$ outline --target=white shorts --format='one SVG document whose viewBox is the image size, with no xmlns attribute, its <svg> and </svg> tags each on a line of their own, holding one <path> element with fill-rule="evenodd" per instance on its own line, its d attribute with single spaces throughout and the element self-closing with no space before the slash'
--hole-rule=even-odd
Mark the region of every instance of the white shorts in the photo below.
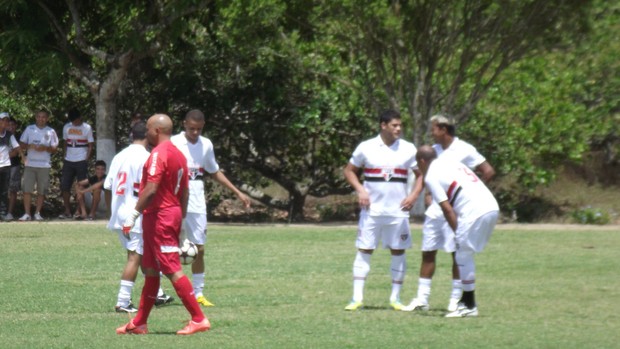
<svg viewBox="0 0 620 349">
<path fill-rule="evenodd" d="M 455 233 L 444 218 L 430 218 L 426 215 L 422 230 L 422 236 L 421 251 L 430 251 L 443 250 L 449 253 L 455 252 L 456 248 Z"/>
<path fill-rule="evenodd" d="M 375 217 L 362 213 L 359 221 L 356 245 L 357 249 L 364 249 L 373 250 L 377 248 L 380 240 L 384 249 L 390 249 L 401 250 L 410 248 L 412 244 L 409 221 L 408 217 Z"/>
<path fill-rule="evenodd" d="M 472 221 L 464 221 L 466 222 L 459 221 L 456 234 L 457 252 L 461 250 L 469 250 L 478 253 L 482 251 L 488 242 L 498 219 L 499 211 L 491 211 Z"/>
<path fill-rule="evenodd" d="M 118 235 L 119 240 L 123 248 L 129 251 L 134 251 L 140 255 L 143 255 L 143 238 L 141 233 L 130 232 L 129 239 L 123 234 L 122 230 L 115 229 Z"/>
<path fill-rule="evenodd" d="M 185 219 L 183 221 L 183 228 L 181 234 L 180 241 L 187 239 L 197 245 L 205 245 L 207 238 L 207 218 L 206 214 L 196 213 L 192 213 L 188 212 Z"/>
</svg>

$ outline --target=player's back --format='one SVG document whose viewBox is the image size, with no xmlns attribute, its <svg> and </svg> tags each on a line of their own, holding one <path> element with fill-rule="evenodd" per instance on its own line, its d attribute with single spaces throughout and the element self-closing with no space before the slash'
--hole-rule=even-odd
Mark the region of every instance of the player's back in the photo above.
<svg viewBox="0 0 620 349">
<path fill-rule="evenodd" d="M 182 152 L 169 141 L 165 141 L 157 146 L 153 149 L 149 158 L 144 166 L 142 179 L 140 187 L 140 191 L 144 190 L 148 182 L 158 183 L 158 189 L 151 203 L 145 210 L 145 212 L 150 212 L 169 207 L 181 205 L 181 198 L 184 190 L 188 189 L 188 174 L 187 161 Z"/>
<path fill-rule="evenodd" d="M 111 217 L 108 226 L 111 229 L 120 229 L 128 215 L 134 209 L 138 199 L 139 186 L 142 175 L 143 166 L 149 156 L 148 151 L 141 145 L 132 144 L 117 154 L 113 159 L 107 176 L 104 183 L 104 188 L 112 192 L 111 209 Z M 135 227 L 140 227 L 140 224 L 136 224 Z"/>
</svg>

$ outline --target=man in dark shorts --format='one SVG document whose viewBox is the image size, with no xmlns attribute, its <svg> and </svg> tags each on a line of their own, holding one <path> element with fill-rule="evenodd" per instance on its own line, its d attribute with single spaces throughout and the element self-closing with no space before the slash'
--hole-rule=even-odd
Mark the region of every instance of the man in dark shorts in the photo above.
<svg viewBox="0 0 620 349">
<path fill-rule="evenodd" d="M 143 168 L 138 201 L 133 212 L 128 217 L 122 227 L 125 234 L 129 233 L 139 215 L 143 212 L 143 255 L 141 264 L 145 275 L 145 280 L 136 317 L 124 325 L 116 329 L 117 334 L 148 334 L 147 323 L 149 314 L 155 304 L 160 283 L 159 271 L 169 278 L 176 292 L 191 315 L 191 319 L 185 327 L 177 332 L 178 335 L 187 335 L 210 330 L 210 324 L 195 299 L 192 284 L 188 277 L 183 273 L 179 258 L 179 236 L 183 219 L 186 214 L 189 195 L 188 185 L 189 177 L 186 157 L 170 142 L 172 131 L 172 121 L 166 114 L 154 114 L 147 122 L 147 139 L 154 148 Z"/>
</svg>

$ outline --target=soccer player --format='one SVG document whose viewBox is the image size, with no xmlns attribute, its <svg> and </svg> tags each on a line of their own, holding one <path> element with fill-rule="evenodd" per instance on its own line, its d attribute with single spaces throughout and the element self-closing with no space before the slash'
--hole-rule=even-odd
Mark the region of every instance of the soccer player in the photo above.
<svg viewBox="0 0 620 349">
<path fill-rule="evenodd" d="M 389 248 L 391 252 L 392 291 L 389 299 L 391 308 L 401 310 L 403 306 L 400 301 L 400 292 L 405 275 L 406 267 L 405 249 L 412 247 L 409 219 L 409 212 L 417 199 L 422 189 L 422 178 L 416 166 L 416 147 L 411 143 L 401 139 L 401 117 L 397 111 L 389 110 L 379 115 L 380 132 L 377 137 L 367 140 L 358 145 L 344 171 L 345 178 L 358 194 L 358 201 L 361 208 L 356 246 L 358 250 L 353 265 L 353 299 L 344 309 L 352 311 L 363 308 L 363 294 L 365 281 L 370 270 L 371 255 L 381 240 L 384 248 Z M 411 193 L 407 194 L 407 178 L 409 169 L 415 173 L 416 181 Z M 358 177 L 358 171 L 363 168 L 364 177 L 363 186 Z"/>
<path fill-rule="evenodd" d="M 81 114 L 77 109 L 73 108 L 68 113 L 69 122 L 63 126 L 63 131 L 64 147 L 65 155 L 63 163 L 61 182 L 61 189 L 64 207 L 64 213 L 59 215 L 58 218 L 63 219 L 71 218 L 70 196 L 71 188 L 76 178 L 78 182 L 88 178 L 88 166 L 87 162 L 91 154 L 94 142 L 92 127 L 87 123 L 83 122 Z"/>
<path fill-rule="evenodd" d="M 37 221 L 44 221 L 41 212 L 45 197 L 49 189 L 51 161 L 51 154 L 57 151 L 58 143 L 58 138 L 55 130 L 47 125 L 49 114 L 47 111 L 41 110 L 35 114 L 35 124 L 27 126 L 20 138 L 20 145 L 22 149 L 27 151 L 23 177 L 23 190 L 24 214 L 18 221 L 30 221 L 33 217 Z M 37 192 L 36 209 L 34 217 L 31 216 L 31 197 L 36 183 Z"/>
<path fill-rule="evenodd" d="M 211 302 L 207 300 L 203 293 L 205 273 L 204 248 L 207 238 L 207 217 L 204 184 L 204 174 L 208 173 L 216 181 L 233 192 L 243 203 L 246 208 L 250 206 L 250 200 L 237 187 L 232 184 L 220 170 L 215 158 L 214 149 L 211 140 L 201 135 L 205 124 L 204 114 L 199 110 L 191 110 L 186 115 L 183 123 L 185 131 L 171 138 L 172 143 L 183 153 L 187 160 L 189 180 L 189 198 L 187 214 L 184 220 L 183 230 L 187 238 L 197 246 L 198 252 L 196 259 L 192 264 L 192 281 L 194 293 L 198 302 L 204 306 L 214 306 Z"/>
<path fill-rule="evenodd" d="M 143 168 L 138 200 L 133 211 L 123 225 L 123 233 L 128 234 L 135 224 L 136 219 L 143 213 L 142 226 L 143 226 L 144 252 L 141 264 L 145 275 L 145 282 L 140 300 L 139 309 L 136 316 L 126 324 L 116 329 L 117 334 L 148 334 L 147 323 L 148 317 L 156 301 L 160 280 L 159 275 L 160 271 L 171 280 L 176 292 L 191 315 L 191 319 L 185 327 L 177 332 L 178 335 L 187 335 L 210 330 L 210 324 L 195 299 L 191 283 L 182 270 L 179 258 L 179 236 L 183 219 L 186 214 L 189 194 L 187 161 L 184 156 L 170 141 L 172 130 L 172 121 L 166 114 L 155 114 L 147 120 L 147 140 L 154 148 Z"/>
<path fill-rule="evenodd" d="M 441 249 L 452 254 L 453 263 L 452 268 L 452 290 L 447 309 L 451 312 L 456 310 L 459 301 L 462 295 L 462 287 L 458 267 L 454 258 L 456 247 L 454 233 L 446 221 L 438 204 L 432 200 L 429 192 L 427 191 L 426 201 L 431 203 L 425 213 L 425 219 L 422 231 L 422 242 L 421 247 L 422 255 L 417 294 L 408 306 L 404 307 L 402 311 L 428 310 L 432 279 L 435 271 L 437 250 Z M 442 115 L 436 115 L 430 118 L 431 126 L 431 134 L 435 142 L 433 146 L 439 157 L 449 157 L 463 164 L 480 175 L 481 179 L 486 183 L 494 176 L 495 172 L 493 168 L 479 152 L 470 144 L 455 136 L 455 126 L 452 120 Z"/>
<path fill-rule="evenodd" d="M 113 157 L 109 172 L 103 183 L 103 188 L 111 192 L 111 216 L 107 228 L 118 233 L 120 243 L 127 252 L 127 260 L 121 278 L 115 311 L 121 313 L 133 313 L 137 311 L 131 301 L 132 290 L 134 286 L 143 253 L 143 244 L 141 218 L 137 218 L 136 223 L 127 236 L 123 233 L 122 226 L 128 216 L 133 210 L 138 199 L 139 186 L 142 176 L 142 167 L 150 155 L 146 149 L 146 125 L 143 121 L 132 126 L 133 143 Z M 173 302 L 173 298 L 165 294 L 160 287 L 156 305 L 161 305 Z"/>
<path fill-rule="evenodd" d="M 463 287 L 463 295 L 455 311 L 447 313 L 446 317 L 469 317 L 478 316 L 478 311 L 475 299 L 475 268 L 474 255 L 482 251 L 488 242 L 497 221 L 499 213 L 499 206 L 493 195 L 478 176 L 465 165 L 449 157 L 437 158 L 437 152 L 430 146 L 423 146 L 418 149 L 416 157 L 420 169 L 424 175 L 424 181 L 434 200 L 440 207 L 445 218 L 456 237 L 456 249 L 455 258 L 458 265 Z"/>
</svg>

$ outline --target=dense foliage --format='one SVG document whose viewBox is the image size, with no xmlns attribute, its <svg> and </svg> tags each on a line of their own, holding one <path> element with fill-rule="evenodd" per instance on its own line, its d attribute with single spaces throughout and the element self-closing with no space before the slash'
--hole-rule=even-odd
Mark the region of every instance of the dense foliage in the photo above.
<svg viewBox="0 0 620 349">
<path fill-rule="evenodd" d="M 107 158 L 116 146 L 123 146 L 130 114 L 137 110 L 146 115 L 156 111 L 167 112 L 178 121 L 188 109 L 199 108 L 208 116 L 206 134 L 214 140 L 219 161 L 231 179 L 253 197 L 267 205 L 290 212 L 292 219 L 302 219 L 306 197 L 350 192 L 340 172 L 356 144 L 377 132 L 376 115 L 385 108 L 396 108 L 406 116 L 406 135 L 418 144 L 427 141 L 427 120 L 434 112 L 449 113 L 459 121 L 458 134 L 477 146 L 496 168 L 500 179 L 494 188 L 506 210 L 512 210 L 537 187 L 553 180 L 557 166 L 566 161 L 580 162 L 584 152 L 593 148 L 607 150 L 609 163 L 617 161 L 620 86 L 618 68 L 620 8 L 616 2 L 555 0 L 499 1 L 467 0 L 444 1 L 259 1 L 80 1 L 58 2 L 0 1 L 0 107 L 27 121 L 35 108 L 50 108 L 60 126 L 67 108 L 78 104 L 96 128 L 99 137 L 113 143 L 97 143 L 97 157 Z M 271 198 L 260 189 L 275 183 L 289 194 L 286 198 Z"/>
</svg>

